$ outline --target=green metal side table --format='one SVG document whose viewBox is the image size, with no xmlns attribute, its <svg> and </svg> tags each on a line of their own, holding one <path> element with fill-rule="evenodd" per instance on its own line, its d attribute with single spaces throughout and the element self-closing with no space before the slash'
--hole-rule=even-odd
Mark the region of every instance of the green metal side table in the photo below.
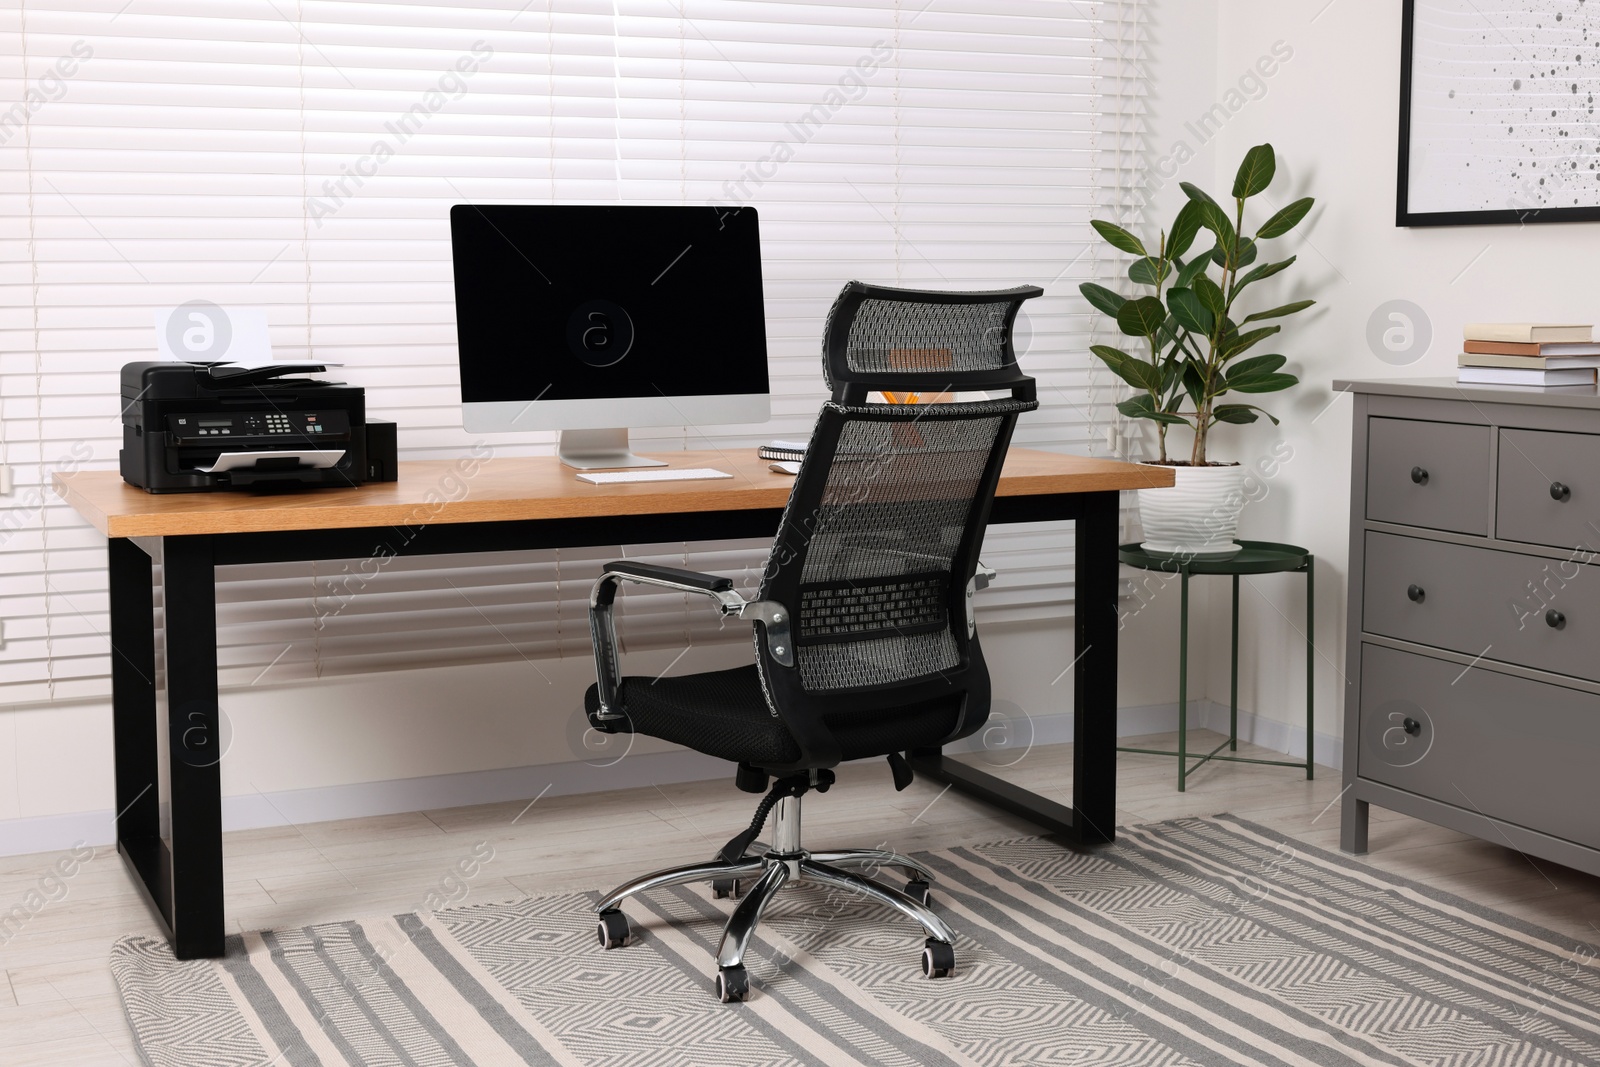
<svg viewBox="0 0 1600 1067">
<path fill-rule="evenodd" d="M 1294 545 L 1259 541 L 1240 541 L 1243 550 L 1228 558 L 1181 557 L 1146 553 L 1136 542 L 1119 547 L 1120 563 L 1144 570 L 1179 574 L 1181 581 L 1181 615 L 1178 701 L 1179 715 L 1178 749 L 1174 751 L 1119 746 L 1117 751 L 1172 756 L 1179 758 L 1178 791 L 1185 791 L 1187 777 L 1207 761 L 1212 760 L 1304 768 L 1307 780 L 1313 779 L 1313 682 L 1314 558 L 1308 550 Z M 1237 752 L 1239 585 L 1241 576 L 1273 573 L 1304 573 L 1306 580 L 1306 756 L 1304 761 L 1267 760 L 1219 754 L 1224 746 Z M 1228 738 L 1206 755 L 1190 754 L 1187 745 L 1187 684 L 1189 609 L 1189 580 L 1192 575 L 1232 575 L 1230 730 Z"/>
</svg>

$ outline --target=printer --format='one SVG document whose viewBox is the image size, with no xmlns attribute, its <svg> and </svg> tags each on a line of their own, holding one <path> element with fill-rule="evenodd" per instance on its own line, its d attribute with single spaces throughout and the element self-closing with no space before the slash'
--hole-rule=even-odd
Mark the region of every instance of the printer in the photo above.
<svg viewBox="0 0 1600 1067">
<path fill-rule="evenodd" d="M 396 479 L 396 439 L 394 423 L 366 421 L 363 388 L 303 376 L 324 371 L 327 365 L 313 363 L 253 365 L 167 361 L 126 363 L 121 374 L 123 445 L 119 455 L 123 479 L 152 493 L 348 486 Z"/>
</svg>

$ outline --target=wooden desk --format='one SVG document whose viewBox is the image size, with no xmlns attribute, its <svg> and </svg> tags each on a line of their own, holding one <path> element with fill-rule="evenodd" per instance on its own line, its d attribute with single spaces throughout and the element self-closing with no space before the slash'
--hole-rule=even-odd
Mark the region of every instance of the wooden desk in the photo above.
<svg viewBox="0 0 1600 1067">
<path fill-rule="evenodd" d="M 115 471 L 57 473 L 54 483 L 67 502 L 108 538 L 118 848 L 169 930 L 178 959 L 221 956 L 224 934 L 220 777 L 215 754 L 218 706 L 214 569 L 217 565 L 774 536 L 793 481 L 748 453 L 680 452 L 658 455 L 676 467 L 715 467 L 735 475 L 727 480 L 591 486 L 551 457 L 513 460 L 484 457 L 401 463 L 398 482 L 281 494 L 216 493 L 152 495 L 124 484 Z M 1077 560 L 1074 659 L 1074 807 L 1068 808 L 933 751 L 914 755 L 916 769 L 1082 843 L 1109 842 L 1114 828 L 1119 490 L 1173 485 L 1172 470 L 1013 448 L 1006 462 L 990 521 L 997 523 L 1074 519 Z M 160 836 L 152 560 L 162 562 L 168 714 L 167 792 L 171 819 L 170 842 Z"/>
</svg>

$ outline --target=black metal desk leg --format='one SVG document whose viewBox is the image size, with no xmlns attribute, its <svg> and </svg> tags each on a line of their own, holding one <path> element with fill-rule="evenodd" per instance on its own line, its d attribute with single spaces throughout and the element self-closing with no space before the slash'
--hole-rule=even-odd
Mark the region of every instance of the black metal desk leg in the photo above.
<svg viewBox="0 0 1600 1067">
<path fill-rule="evenodd" d="M 138 545 L 121 537 L 108 541 L 108 562 L 117 846 L 170 925 L 165 908 L 169 889 L 159 825 L 158 757 L 153 626 L 152 566 L 150 558 Z"/>
<path fill-rule="evenodd" d="M 1120 508 L 1119 494 L 1114 491 L 1085 494 L 1083 514 L 1075 524 L 1074 760 L 1073 805 L 1077 842 L 1084 844 L 1113 841 L 1115 825 L 1117 755 L 1116 750 L 1118 640 L 1118 543 Z"/>
<path fill-rule="evenodd" d="M 1074 807 L 1068 807 L 940 752 L 937 748 L 910 751 L 907 755 L 917 773 L 945 782 L 964 793 L 1018 815 L 1078 844 L 1106 843 L 1114 840 L 1116 764 L 1116 704 L 1119 560 L 1118 548 L 1119 492 L 1111 491 L 1077 495 L 1075 502 L 1076 587 L 1075 636 L 1069 668 L 1074 675 Z"/>
<path fill-rule="evenodd" d="M 182 959 L 222 956 L 224 950 L 223 861 L 221 829 L 214 556 L 210 536 L 164 538 L 163 557 L 166 675 L 169 705 L 171 836 L 171 923 L 175 956 Z"/>
</svg>

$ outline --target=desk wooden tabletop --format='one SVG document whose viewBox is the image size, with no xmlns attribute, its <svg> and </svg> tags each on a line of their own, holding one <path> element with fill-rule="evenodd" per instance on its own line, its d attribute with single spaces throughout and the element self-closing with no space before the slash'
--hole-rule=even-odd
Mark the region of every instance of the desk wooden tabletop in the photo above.
<svg viewBox="0 0 1600 1067">
<path fill-rule="evenodd" d="M 554 457 L 403 461 L 397 482 L 283 493 L 234 492 L 150 494 L 125 483 L 116 471 L 83 471 L 55 474 L 54 484 L 65 500 L 100 531 L 110 537 L 166 536 L 564 518 L 777 508 L 786 504 L 794 478 L 774 472 L 750 450 L 733 452 L 691 451 L 654 454 L 676 468 L 712 467 L 734 475 L 729 479 L 598 485 L 581 482 Z M 1163 487 L 1175 484 L 1172 469 L 1025 449 L 1011 449 L 1002 474 L 999 496 L 1019 496 Z"/>
</svg>

